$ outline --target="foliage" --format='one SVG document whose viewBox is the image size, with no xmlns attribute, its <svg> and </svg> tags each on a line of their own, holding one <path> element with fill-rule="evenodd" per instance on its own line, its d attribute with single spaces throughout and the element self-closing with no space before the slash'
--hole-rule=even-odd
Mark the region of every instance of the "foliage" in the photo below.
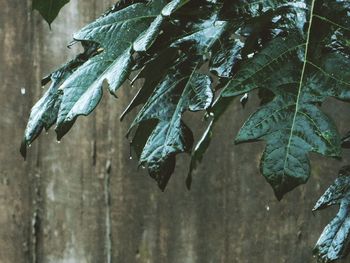
<svg viewBox="0 0 350 263">
<path fill-rule="evenodd" d="M 261 106 L 245 123 L 237 135 L 236 143 L 265 140 L 266 146 L 261 163 L 261 172 L 273 188 L 278 200 L 297 186 L 306 182 L 310 175 L 309 151 L 338 159 L 341 155 L 341 147 L 348 145 L 349 135 L 342 140 L 333 121 L 319 107 L 326 98 L 332 97 L 345 101 L 350 100 L 350 41 L 350 3 L 346 0 L 266 0 L 262 1 L 228 0 L 125 0 L 119 2 L 99 18 L 76 33 L 73 38 L 84 46 L 84 52 L 46 78 L 43 83 L 51 82 L 51 86 L 32 110 L 20 152 L 25 155 L 27 146 L 45 129 L 54 125 L 59 140 L 71 129 L 78 116 L 91 114 L 101 100 L 104 81 L 108 83 L 109 92 L 114 95 L 131 74 L 137 73 L 134 80 L 143 79 L 143 85 L 123 114 L 122 118 L 137 106 L 143 105 L 132 124 L 128 135 L 141 165 L 146 167 L 163 191 L 174 169 L 176 155 L 183 152 L 192 153 L 191 165 L 187 183 L 189 188 L 192 180 L 191 172 L 201 160 L 210 143 L 214 126 L 235 98 L 242 96 L 246 99 L 250 91 L 258 90 L 261 98 Z M 194 138 L 191 131 L 182 118 L 184 111 L 206 111 L 207 129 L 193 151 Z M 211 74 L 203 73 L 203 68 L 208 68 Z"/>
</svg>

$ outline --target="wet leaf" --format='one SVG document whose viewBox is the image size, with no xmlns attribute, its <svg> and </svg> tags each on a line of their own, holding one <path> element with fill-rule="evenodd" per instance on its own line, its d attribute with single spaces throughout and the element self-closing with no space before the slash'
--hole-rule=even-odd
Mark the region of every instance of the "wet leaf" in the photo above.
<svg viewBox="0 0 350 263">
<path fill-rule="evenodd" d="M 346 166 L 341 169 L 339 176 L 320 198 L 313 209 L 314 211 L 323 209 L 333 205 L 339 205 L 339 210 L 336 216 L 324 229 L 314 249 L 314 253 L 318 258 L 319 262 L 331 262 L 345 257 L 349 252 L 350 246 L 350 172 L 350 166 Z"/>
<path fill-rule="evenodd" d="M 340 137 L 332 120 L 319 109 L 318 105 L 330 96 L 343 100 L 348 100 L 350 95 L 350 75 L 348 69 L 350 65 L 349 55 L 346 49 L 340 42 L 334 32 L 340 32 L 339 36 L 348 35 L 350 29 L 349 2 L 345 1 L 307 1 L 294 4 L 291 14 L 297 14 L 294 23 L 286 24 L 289 28 L 287 36 L 283 34 L 271 41 L 268 45 L 255 55 L 252 60 L 244 64 L 224 89 L 222 96 L 227 97 L 238 96 L 256 89 L 269 89 L 275 96 L 272 101 L 262 107 L 248 119 L 241 129 L 236 139 L 236 143 L 260 140 L 266 141 L 267 145 L 261 161 L 261 170 L 266 179 L 272 186 L 278 199 L 298 185 L 306 182 L 310 174 L 309 152 L 316 152 L 326 156 L 337 157 L 341 155 L 341 144 Z"/>
<path fill-rule="evenodd" d="M 189 26 L 187 31 L 179 30 L 177 34 L 171 34 L 171 38 L 166 47 L 161 46 L 163 42 L 155 43 L 158 38 L 165 33 L 161 32 L 165 26 L 173 27 L 171 20 L 173 13 L 186 5 L 190 1 L 184 0 L 175 0 L 170 2 L 162 0 L 153 1 L 120 1 L 98 19 L 74 34 L 74 41 L 79 42 L 87 47 L 93 47 L 92 53 L 80 55 L 85 59 L 74 60 L 53 73 L 50 77 L 45 79 L 45 83 L 51 80 L 52 84 L 41 100 L 33 107 L 21 148 L 21 152 L 25 156 L 27 147 L 39 135 L 43 128 L 49 129 L 54 123 L 58 141 L 70 130 L 79 115 L 89 115 L 95 108 L 101 99 L 103 90 L 103 83 L 107 82 L 110 93 L 115 96 L 118 89 L 127 79 L 139 62 L 136 57 L 146 58 L 144 73 L 155 65 L 151 61 L 159 61 L 160 54 L 166 54 L 168 59 L 179 51 L 174 49 L 187 41 L 186 37 L 192 34 L 199 34 L 203 30 L 188 31 L 194 28 Z M 133 101 L 137 105 L 147 101 L 159 83 L 163 81 L 162 77 L 168 76 L 169 72 L 160 73 L 156 69 L 157 75 L 151 82 L 146 81 L 142 94 L 148 96 Z M 164 61 L 168 68 L 172 67 L 175 60 L 169 62 Z M 146 77 L 140 73 L 137 78 Z M 192 103 L 188 110 L 194 110 Z M 174 48 L 169 47 L 174 41 Z M 209 41 L 215 38 L 208 36 Z M 152 55 L 149 59 L 147 51 Z M 129 107 L 130 111 L 134 106 L 133 104 Z M 200 73 L 194 72 L 193 77 Z M 211 45 L 206 42 L 200 44 Z M 156 49 L 150 50 L 153 45 Z M 213 25 L 207 25 L 210 29 Z M 147 74 L 147 80 L 151 75 Z M 139 138 L 144 141 L 147 138 Z M 198 97 L 192 95 L 193 99 Z"/>
<path fill-rule="evenodd" d="M 152 177 L 157 181 L 160 188 L 164 189 L 174 169 L 175 163 L 175 154 L 185 152 L 190 152 L 193 144 L 193 135 L 191 131 L 181 118 L 185 110 L 196 111 L 205 110 L 211 105 L 213 97 L 213 93 L 211 89 L 212 82 L 209 76 L 197 72 L 197 67 L 188 61 L 181 59 L 169 70 L 164 78 L 157 86 L 154 92 L 140 111 L 132 124 L 132 128 L 138 125 L 138 129 L 145 130 L 143 123 L 152 120 L 156 120 L 157 122 L 144 145 L 140 155 L 140 165 L 147 167 Z M 132 145 L 138 147 L 138 138 L 132 140 Z M 135 137 L 139 136 L 137 130 Z"/>
<path fill-rule="evenodd" d="M 56 123 L 63 96 L 63 91 L 60 86 L 78 67 L 97 54 L 97 45 L 92 43 L 84 43 L 85 51 L 69 62 L 42 80 L 42 85 L 46 85 L 51 80 L 51 84 L 49 88 L 44 94 L 42 98 L 35 104 L 31 111 L 21 147 L 21 153 L 25 158 L 27 147 L 29 145 L 39 136 L 43 129 L 48 130 Z"/>
</svg>

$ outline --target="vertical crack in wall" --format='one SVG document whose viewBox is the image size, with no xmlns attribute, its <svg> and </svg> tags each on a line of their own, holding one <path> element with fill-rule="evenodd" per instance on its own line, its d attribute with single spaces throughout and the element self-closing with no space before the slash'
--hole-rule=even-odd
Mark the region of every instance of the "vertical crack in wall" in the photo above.
<svg viewBox="0 0 350 263">
<path fill-rule="evenodd" d="M 93 138 L 94 138 L 91 145 L 92 149 L 92 153 L 91 156 L 92 160 L 92 164 L 95 168 L 97 160 L 97 151 L 96 138 L 95 140 L 96 136 L 96 132 L 93 132 Z M 93 130 L 95 131 L 96 130 L 95 126 Z"/>
<path fill-rule="evenodd" d="M 30 247 L 30 263 L 38 263 L 39 261 L 38 257 L 39 253 L 39 248 L 41 227 L 40 207 L 42 202 L 41 193 L 41 186 L 40 163 L 39 161 L 40 157 L 40 147 L 37 147 L 36 150 L 35 173 L 31 175 L 31 196 L 32 204 L 31 208 L 30 229 L 29 241 Z"/>
<path fill-rule="evenodd" d="M 107 160 L 106 164 L 106 168 L 104 180 L 104 188 L 105 208 L 105 241 L 106 259 L 106 263 L 112 263 L 112 240 L 111 219 L 111 198 L 110 187 L 111 167 L 111 161 Z"/>
<path fill-rule="evenodd" d="M 34 147 L 35 154 L 31 155 L 36 157 L 31 159 L 28 168 L 35 171 L 29 175 L 30 181 L 30 193 L 31 203 L 29 229 L 29 262 L 34 263 L 39 263 L 39 257 L 41 237 L 42 222 L 41 219 L 41 207 L 42 203 L 41 190 L 41 151 L 41 144 L 39 140 L 35 149 Z M 27 1 L 28 15 L 28 22 L 30 25 L 32 31 L 29 41 L 30 50 L 27 52 L 31 52 L 31 62 L 33 74 L 32 73 L 28 81 L 31 83 L 40 83 L 41 77 L 41 73 L 40 63 L 41 55 L 40 55 L 42 44 L 42 37 L 40 25 L 37 18 L 33 15 L 30 7 L 31 5 L 31 1 Z M 39 88 L 33 91 L 31 99 L 31 106 L 41 94 L 41 89 Z"/>
<path fill-rule="evenodd" d="M 39 263 L 38 255 L 39 255 L 40 233 L 42 225 L 40 212 L 42 202 L 41 193 L 41 183 L 40 164 L 41 154 L 40 147 L 40 143 L 38 143 L 38 147 L 36 149 L 35 173 L 32 177 L 32 186 L 31 190 L 32 194 L 32 205 L 31 228 L 30 242 L 31 246 L 31 263 Z"/>
<path fill-rule="evenodd" d="M 38 263 L 38 248 L 41 223 L 39 212 L 40 212 L 39 208 L 40 198 L 39 183 L 39 179 L 35 178 L 34 180 L 35 190 L 34 188 L 33 204 L 32 208 L 31 225 L 30 243 L 31 245 L 30 252 L 31 250 L 31 262 L 34 263 Z M 37 174 L 35 177 L 39 177 Z"/>
</svg>

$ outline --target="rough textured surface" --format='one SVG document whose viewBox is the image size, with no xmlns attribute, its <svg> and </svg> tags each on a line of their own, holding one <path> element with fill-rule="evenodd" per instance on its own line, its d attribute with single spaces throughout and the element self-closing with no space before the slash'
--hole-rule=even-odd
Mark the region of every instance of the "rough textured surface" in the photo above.
<svg viewBox="0 0 350 263">
<path fill-rule="evenodd" d="M 349 163 L 350 157 L 337 161 L 312 155 L 312 176 L 307 184 L 288 194 L 281 202 L 277 202 L 270 187 L 259 173 L 258 164 L 264 143 L 233 145 L 233 139 L 238 129 L 256 106 L 256 101 L 251 98 L 244 111 L 238 101 L 232 106 L 218 126 L 211 146 L 198 170 L 194 172 L 192 190 L 187 192 L 185 182 L 189 160 L 185 154 L 180 159 L 166 191 L 162 193 L 142 169 L 138 171 L 136 161 L 129 159 L 129 146 L 125 136 L 131 117 L 127 117 L 122 124 L 117 120 L 136 90 L 127 85 L 118 93 L 118 100 L 106 95 L 101 105 L 89 120 L 80 117 L 77 124 L 61 143 L 57 145 L 53 131 L 41 138 L 30 148 L 27 161 L 23 162 L 18 151 L 20 142 L 31 105 L 39 98 L 43 91 L 40 87 L 40 78 L 75 54 L 63 47 L 71 40 L 71 35 L 87 22 L 94 18 L 110 5 L 113 1 L 77 0 L 73 1 L 63 9 L 59 19 L 52 24 L 52 32 L 36 12 L 31 12 L 30 1 L 18 0 L 0 0 L 0 132 L 2 141 L 0 155 L 0 263 L 7 263 L 90 263 L 101 262 L 160 263 L 277 262 L 296 263 L 313 262 L 312 249 L 323 228 L 332 217 L 335 210 L 330 209 L 314 216 L 311 212 L 314 203 L 334 179 L 340 167 Z M 324 110 L 334 116 L 343 134 L 347 131 L 350 117 L 348 105 L 327 100 Z M 348 149 L 344 156 L 350 156 Z M 194 118 L 189 113 L 186 118 Z"/>
</svg>

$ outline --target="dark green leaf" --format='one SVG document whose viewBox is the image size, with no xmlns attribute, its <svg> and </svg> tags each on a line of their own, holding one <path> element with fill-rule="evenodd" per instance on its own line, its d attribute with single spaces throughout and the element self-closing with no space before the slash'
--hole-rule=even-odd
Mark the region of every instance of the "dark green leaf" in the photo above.
<svg viewBox="0 0 350 263">
<path fill-rule="evenodd" d="M 306 182 L 310 173 L 310 166 L 308 158 L 308 152 L 316 152 L 327 156 L 336 157 L 340 156 L 340 137 L 332 121 L 318 109 L 317 105 L 330 96 L 343 100 L 348 100 L 350 95 L 350 73 L 346 70 L 350 65 L 349 54 L 345 54 L 346 48 L 338 40 L 334 32 L 341 32 L 340 35 L 347 34 L 350 29 L 349 24 L 349 3 L 345 1 L 317 1 L 313 0 L 303 5 L 295 5 L 293 11 L 297 15 L 294 26 L 290 28 L 287 36 L 281 36 L 272 41 L 259 53 L 255 55 L 253 60 L 245 64 L 224 89 L 223 96 L 237 96 L 257 88 L 269 89 L 275 94 L 275 98 L 250 117 L 240 131 L 236 139 L 237 143 L 246 141 L 265 140 L 267 145 L 262 158 L 261 169 L 263 174 L 272 186 L 278 199 L 298 185 Z M 304 26 L 299 25 L 298 20 L 304 17 L 306 22 Z M 305 10 L 309 11 L 304 14 Z"/>
<path fill-rule="evenodd" d="M 339 210 L 336 216 L 324 229 L 314 249 L 314 253 L 318 258 L 320 262 L 331 262 L 344 257 L 348 254 L 350 247 L 350 166 L 346 166 L 339 171 L 339 176 L 320 198 L 313 209 L 314 211 L 323 209 L 333 205 L 339 205 Z"/>
<path fill-rule="evenodd" d="M 207 109 L 211 104 L 213 98 L 213 94 L 211 88 L 212 80 L 207 76 L 196 72 L 197 68 L 188 61 L 180 59 L 175 65 L 158 85 L 154 92 L 140 111 L 133 124 L 132 128 L 146 121 L 153 120 L 158 121 L 144 146 L 140 156 L 140 166 L 147 166 L 151 176 L 157 181 L 160 188 L 164 189 L 174 169 L 175 161 L 175 154 L 183 152 L 191 152 L 193 141 L 193 137 L 192 133 L 185 123 L 181 120 L 184 110 L 198 111 Z M 137 129 L 145 130 L 145 126 L 141 125 Z M 131 145 L 135 145 L 134 139 Z M 139 138 L 139 135 L 134 136 Z"/>
<path fill-rule="evenodd" d="M 31 144 L 33 140 L 39 136 L 44 127 L 47 131 L 57 120 L 58 114 L 62 99 L 63 91 L 60 86 L 78 67 L 97 54 L 97 44 L 84 43 L 85 51 L 77 56 L 77 57 L 44 79 L 42 84 L 44 85 L 51 81 L 52 82 L 50 87 L 32 109 L 26 129 L 21 147 L 21 152 L 24 157 L 26 156 L 26 147 Z"/>
<path fill-rule="evenodd" d="M 57 122 L 57 129 L 58 137 L 61 138 L 68 130 L 67 125 L 75 120 L 77 116 L 90 114 L 99 102 L 102 96 L 103 81 L 107 81 L 109 85 L 109 90 L 113 95 L 127 78 L 130 73 L 133 62 L 132 56 L 133 52 L 132 44 L 148 27 L 161 11 L 164 5 L 163 1 L 156 1 L 148 6 L 141 3 L 137 3 L 119 11 L 111 13 L 90 24 L 74 35 L 75 39 L 81 41 L 90 41 L 100 44 L 100 54 L 89 60 L 70 76 L 61 86 L 64 92 Z M 121 30 L 126 27 L 129 30 Z M 120 41 L 115 41 L 115 39 L 120 39 Z"/>
<path fill-rule="evenodd" d="M 70 0 L 33 0 L 33 8 L 39 11 L 40 13 L 47 22 L 50 25 L 54 20 L 57 16 L 62 7 L 67 4 Z"/>
<path fill-rule="evenodd" d="M 32 116 L 27 128 L 21 153 L 25 153 L 25 146 L 29 145 L 41 131 L 38 111 L 53 114 L 52 122 L 56 122 L 56 129 L 58 140 L 67 133 L 79 115 L 89 115 L 99 102 L 102 96 L 103 81 L 107 81 L 111 93 L 115 95 L 116 91 L 127 78 L 133 69 L 138 67 L 138 64 L 144 61 L 144 68 L 136 78 L 146 78 L 143 87 L 125 112 L 126 113 L 139 104 L 147 102 L 154 97 L 153 92 L 157 92 L 160 83 L 168 83 L 176 78 L 170 76 L 168 71 L 184 76 L 183 82 L 188 78 L 190 83 L 185 92 L 188 92 L 190 86 L 201 96 L 210 96 L 206 99 L 211 101 L 212 93 L 208 94 L 211 83 L 210 79 L 201 75 L 192 67 L 186 70 L 179 70 L 173 67 L 178 54 L 177 47 L 183 50 L 188 49 L 183 45 L 192 45 L 198 47 L 196 53 L 204 53 L 214 44 L 224 28 L 224 22 L 214 24 L 216 15 L 210 15 L 210 5 L 205 4 L 204 18 L 211 19 L 207 21 L 199 19 L 195 24 L 190 24 L 179 30 L 172 31 L 166 47 L 161 38 L 168 35 L 162 31 L 173 27 L 178 21 L 172 19 L 173 14 L 186 5 L 189 0 L 175 0 L 168 3 L 162 0 L 153 1 L 122 1 L 94 22 L 88 25 L 74 35 L 74 39 L 82 43 L 96 43 L 95 54 L 59 82 L 54 85 L 55 90 L 47 92 L 55 94 L 60 91 L 58 104 L 54 111 L 50 108 L 45 107 L 40 100 L 33 109 Z M 160 137 L 160 125 L 168 126 L 169 131 L 175 122 L 166 123 L 171 120 L 158 113 L 163 117 L 153 133 L 136 131 L 137 137 L 133 141 L 133 145 L 143 164 L 148 166 L 152 176 L 158 179 L 159 185 L 163 188 L 170 175 L 175 158 L 173 158 L 176 153 L 191 150 L 192 142 L 192 134 L 187 127 L 180 120 L 178 129 L 179 141 L 173 150 L 161 150 L 161 157 L 157 159 L 145 158 L 147 150 L 152 151 L 150 147 L 144 149 L 139 146 L 156 136 Z M 197 98 L 193 93 L 183 102 L 177 113 L 181 115 L 184 110 L 198 110 L 210 104 L 201 105 L 201 100 L 185 106 L 186 101 Z M 146 131 L 152 131 L 153 124 L 147 120 L 148 116 L 145 112 L 137 125 Z M 183 65 L 199 65 L 203 62 L 201 56 L 193 56 L 194 61 L 184 57 Z M 183 83 L 179 81 L 173 95 L 170 91 L 168 96 L 175 100 L 183 93 L 175 94 Z M 209 90 L 194 86 L 196 82 L 207 85 Z M 36 127 L 38 131 L 35 135 L 31 131 L 32 127 Z M 168 160 L 166 168 L 163 163 L 164 158 Z M 164 175 L 163 170 L 169 170 L 168 175 Z M 50 102 L 56 96 L 49 95 Z M 163 64 L 161 71 L 156 68 Z M 169 113 L 173 106 L 169 104 Z M 171 138 L 165 138 L 165 142 Z M 214 34 L 205 35 L 209 32 Z M 166 94 L 168 91 L 163 88 Z"/>
</svg>

